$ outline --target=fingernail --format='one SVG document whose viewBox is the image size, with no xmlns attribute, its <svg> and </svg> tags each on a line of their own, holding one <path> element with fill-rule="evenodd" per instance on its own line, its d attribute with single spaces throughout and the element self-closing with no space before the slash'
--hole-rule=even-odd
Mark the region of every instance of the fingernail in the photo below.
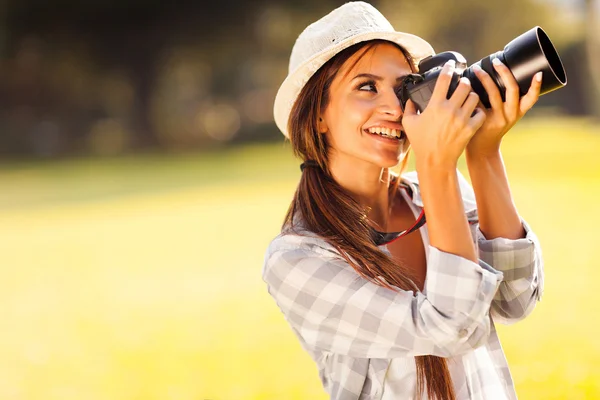
<svg viewBox="0 0 600 400">
<path fill-rule="evenodd" d="M 455 67 L 456 62 L 454 61 L 456 60 L 448 60 L 445 65 L 447 66 L 454 67 Z"/>
<path fill-rule="evenodd" d="M 448 60 L 444 66 L 446 74 L 451 76 L 454 74 L 455 64 L 455 60 Z"/>
<path fill-rule="evenodd" d="M 470 85 L 470 80 L 466 77 L 462 77 L 461 76 L 460 81 L 465 84 Z"/>
<path fill-rule="evenodd" d="M 535 79 L 539 82 L 543 81 L 542 80 L 542 75 L 543 75 L 542 71 L 539 72 L 535 74 Z"/>
<path fill-rule="evenodd" d="M 498 58 L 494 58 L 492 61 L 493 64 L 498 66 L 501 65 L 502 65 L 502 63 Z"/>
<path fill-rule="evenodd" d="M 473 67 L 475 71 L 482 71 L 482 69 L 479 64 L 474 64 Z"/>
</svg>

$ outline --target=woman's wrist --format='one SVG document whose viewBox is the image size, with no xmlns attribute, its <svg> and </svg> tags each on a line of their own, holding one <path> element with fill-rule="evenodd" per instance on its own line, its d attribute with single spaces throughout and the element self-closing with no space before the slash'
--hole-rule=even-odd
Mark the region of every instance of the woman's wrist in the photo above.
<svg viewBox="0 0 600 400">
<path fill-rule="evenodd" d="M 479 147 L 472 145 L 467 145 L 465 151 L 465 155 L 468 163 L 469 161 L 478 162 L 487 161 L 491 159 L 497 159 L 501 157 L 500 146 L 500 142 L 496 145 L 492 145 L 485 148 Z"/>
<path fill-rule="evenodd" d="M 423 174 L 431 174 L 444 175 L 450 172 L 455 173 L 457 166 L 457 160 L 447 159 L 434 155 L 427 157 L 416 157 L 415 163 L 415 167 L 418 173 L 420 172 Z"/>
<path fill-rule="evenodd" d="M 498 151 L 491 154 L 467 153 L 467 164 L 477 204 L 479 219 L 479 228 L 486 238 L 491 239 L 498 237 L 513 239 L 523 238 L 524 232 L 520 218 L 513 200 L 501 153 Z"/>
</svg>

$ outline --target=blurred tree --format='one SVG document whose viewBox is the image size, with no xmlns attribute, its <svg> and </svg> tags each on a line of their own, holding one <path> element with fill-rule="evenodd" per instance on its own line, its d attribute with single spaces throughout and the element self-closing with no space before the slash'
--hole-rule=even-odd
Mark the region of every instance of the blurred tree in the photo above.
<svg viewBox="0 0 600 400">
<path fill-rule="evenodd" d="M 152 147 L 160 144 L 151 113 L 152 107 L 150 103 L 164 56 L 172 47 L 185 46 L 193 48 L 209 62 L 212 67 L 210 92 L 217 94 L 217 98 L 234 98 L 239 96 L 237 84 L 243 60 L 254 60 L 261 51 L 257 48 L 255 22 L 263 9 L 283 6 L 270 0 L 241 1 L 237 0 L 223 0 L 207 4 L 201 1 L 117 0 L 96 0 L 83 2 L 75 0 L 59 0 L 49 3 L 44 0 L 7 0 L 5 28 L 9 32 L 8 55 L 14 55 L 23 39 L 32 36 L 40 39 L 49 52 L 55 53 L 76 44 L 84 48 L 85 55 L 92 63 L 99 75 L 104 71 L 118 71 L 131 81 L 134 93 L 133 109 L 129 121 L 134 137 L 132 143 L 135 148 Z M 306 0 L 302 1 L 292 0 L 283 5 L 294 12 L 293 25 L 304 24 L 319 10 L 327 10 L 345 2 L 341 1 Z M 279 48 L 279 56 L 288 58 L 290 44 Z M 90 84 L 89 98 L 100 97 Z M 78 134 L 85 134 L 84 128 Z M 73 142 L 78 138 L 69 138 Z"/>
<path fill-rule="evenodd" d="M 100 69 L 116 69 L 124 71 L 132 81 L 135 95 L 132 119 L 135 142 L 138 147 L 156 146 L 156 137 L 149 113 L 149 103 L 161 57 L 166 47 L 172 45 L 174 41 L 188 41 L 200 38 L 216 38 L 206 44 L 215 51 L 215 57 L 219 57 L 218 45 L 227 45 L 220 39 L 225 31 L 240 33 L 239 38 L 247 38 L 241 33 L 246 25 L 246 17 L 254 8 L 254 3 L 227 0 L 211 3 L 209 7 L 203 2 L 136 0 L 123 1 L 117 0 L 88 1 L 60 0 L 49 3 L 43 0 L 20 0 L 9 3 L 7 18 L 7 28 L 11 35 L 11 43 L 13 47 L 22 38 L 32 34 L 43 38 L 50 47 L 68 46 L 72 41 L 83 42 L 90 50 L 90 55 Z M 98 94 L 90 93 L 92 97 Z"/>
<path fill-rule="evenodd" d="M 286 74 L 290 51 L 296 37 L 307 24 L 345 2 L 341 0 L 256 0 L 252 1 L 224 0 L 207 4 L 201 1 L 117 0 L 91 0 L 84 2 L 73 0 L 0 0 L 0 52 L 0 107 L 0 129 L 10 133 L 0 137 L 0 148 L 31 152 L 41 142 L 44 154 L 89 151 L 90 143 L 107 149 L 156 147 L 178 142 L 180 148 L 216 144 L 234 140 L 279 137 L 271 119 L 273 95 Z M 510 40 L 535 25 L 543 25 L 558 46 L 569 44 L 578 36 L 577 29 L 564 30 L 552 14 L 554 10 L 538 0 L 463 0 L 452 3 L 442 0 L 399 1 L 381 0 L 374 3 L 398 30 L 414 33 L 428 39 L 437 51 L 454 50 L 461 52 L 471 62 L 500 49 Z M 571 83 L 554 105 L 572 109 L 577 91 Z M 224 116 L 230 117 L 230 126 L 240 133 L 222 134 L 223 126 L 217 122 Z M 572 52 L 571 62 L 579 67 L 581 57 L 578 50 Z M 112 130 L 116 131 L 117 144 L 103 139 Z M 591 66 L 599 64 L 593 58 L 589 50 Z"/>
<path fill-rule="evenodd" d="M 5 19 L 6 17 L 6 0 L 0 0 L 0 60 L 4 56 L 5 52 L 5 46 L 7 38 L 6 25 Z"/>
<path fill-rule="evenodd" d="M 470 64 L 498 50 L 502 50 L 509 41 L 537 25 L 545 26 L 551 23 L 554 18 L 551 7 L 531 0 L 511 0 L 495 1 L 463 0 L 456 2 L 449 2 L 445 0 L 430 0 L 410 1 L 382 0 L 382 12 L 389 17 L 396 29 L 416 34 L 425 38 L 432 44 L 437 52 L 452 50 L 458 51 L 465 56 Z"/>
</svg>

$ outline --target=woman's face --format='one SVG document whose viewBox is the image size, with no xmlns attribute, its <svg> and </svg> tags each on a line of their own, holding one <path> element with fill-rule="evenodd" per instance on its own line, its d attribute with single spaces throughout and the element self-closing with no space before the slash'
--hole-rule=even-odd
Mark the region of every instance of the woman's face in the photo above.
<svg viewBox="0 0 600 400">
<path fill-rule="evenodd" d="M 361 49 L 347 60 L 337 74 L 330 87 L 329 102 L 322 116 L 323 120 L 320 124 L 320 131 L 325 133 L 331 148 L 331 159 L 348 158 L 346 162 L 364 161 L 381 168 L 394 167 L 405 157 L 409 145 L 401 123 L 402 112 L 399 99 L 396 94 L 401 78 L 412 72 L 408 62 L 402 52 L 395 45 L 386 43 L 373 46 L 365 54 Z M 376 132 L 400 137 L 400 139 L 384 137 Z M 356 62 L 363 53 L 362 57 Z"/>
</svg>

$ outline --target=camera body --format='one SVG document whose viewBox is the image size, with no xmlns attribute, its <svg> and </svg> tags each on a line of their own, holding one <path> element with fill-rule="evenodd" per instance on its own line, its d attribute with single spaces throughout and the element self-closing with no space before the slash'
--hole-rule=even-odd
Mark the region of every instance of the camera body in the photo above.
<svg viewBox="0 0 600 400">
<path fill-rule="evenodd" d="M 449 99 L 454 92 L 465 69 L 467 67 L 466 60 L 461 54 L 453 51 L 448 51 L 424 58 L 419 64 L 419 73 L 408 75 L 404 80 L 398 96 L 402 103 L 404 109 L 407 99 L 411 99 L 419 111 L 423 111 L 427 105 L 433 93 L 438 78 L 443 66 L 448 61 L 453 59 L 456 63 L 456 67 L 452 77 L 447 97 Z"/>
</svg>

